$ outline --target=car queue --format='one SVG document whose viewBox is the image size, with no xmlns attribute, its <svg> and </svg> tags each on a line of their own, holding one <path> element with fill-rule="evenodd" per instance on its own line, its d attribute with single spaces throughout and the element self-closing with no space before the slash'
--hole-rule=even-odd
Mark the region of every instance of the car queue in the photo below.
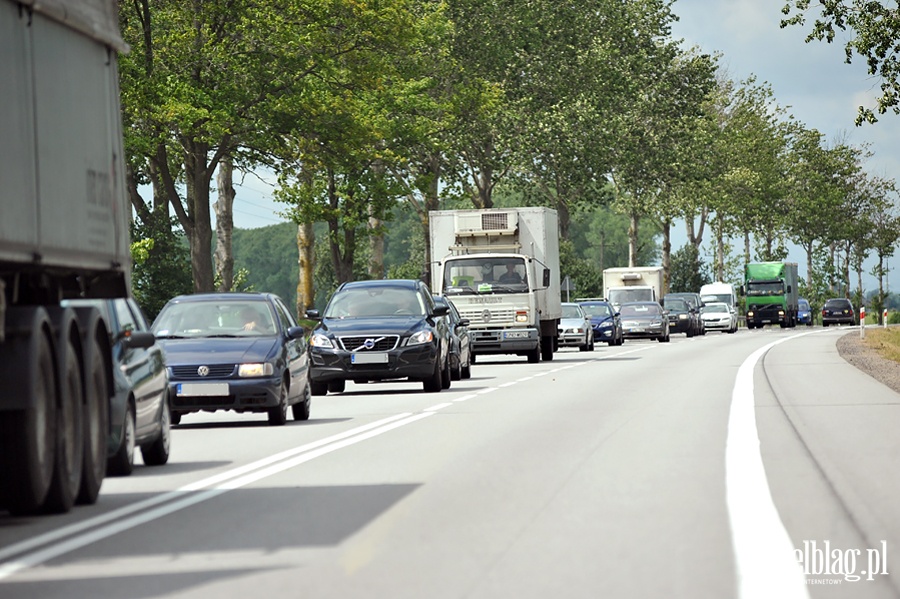
<svg viewBox="0 0 900 599">
<path fill-rule="evenodd" d="M 168 301 L 150 326 L 134 299 L 91 300 L 91 306 L 102 310 L 115 328 L 110 334 L 116 363 L 115 393 L 110 402 L 107 469 L 109 475 L 130 475 L 138 448 L 146 466 L 158 466 L 168 462 L 171 443 L 170 427 L 181 423 L 183 417 L 192 413 L 224 411 L 265 414 L 269 425 L 285 425 L 289 412 L 297 422 L 310 419 L 312 397 L 345 392 L 347 383 L 362 384 L 379 381 L 409 381 L 419 383 L 426 394 L 448 389 L 453 381 L 469 379 L 477 359 L 469 318 L 463 318 L 451 298 L 433 294 L 423 281 L 387 279 L 344 283 L 333 293 L 323 311 L 308 309 L 304 315 L 316 323 L 311 329 L 301 325 L 281 298 L 271 293 L 213 293 L 178 296 Z M 668 343 L 672 335 L 698 336 L 715 331 L 732 334 L 740 327 L 736 309 L 724 301 L 704 301 L 700 293 L 670 293 L 657 302 L 627 302 L 617 307 L 600 297 L 563 302 L 555 351 L 571 348 L 590 353 L 598 341 L 612 347 L 644 338 Z M 848 299 L 836 298 L 826 301 L 821 311 L 822 326 L 857 323 L 855 309 Z M 797 323 L 812 325 L 815 313 L 807 300 L 801 298 Z M 70 303 L 78 310 L 88 304 L 77 300 Z"/>
</svg>

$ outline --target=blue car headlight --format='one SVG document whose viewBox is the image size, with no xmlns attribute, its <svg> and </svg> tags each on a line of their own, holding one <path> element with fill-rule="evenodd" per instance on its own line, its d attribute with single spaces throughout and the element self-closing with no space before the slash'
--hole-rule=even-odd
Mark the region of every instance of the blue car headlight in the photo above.
<svg viewBox="0 0 900 599">
<path fill-rule="evenodd" d="M 422 330 L 413 334 L 409 339 L 406 346 L 412 346 L 431 343 L 434 341 L 434 333 L 430 330 Z"/>
<path fill-rule="evenodd" d="M 238 374 L 239 377 L 255 377 L 272 376 L 274 373 L 274 367 L 271 363 L 265 362 L 267 363 L 255 363 L 241 364 L 239 365 Z"/>
</svg>

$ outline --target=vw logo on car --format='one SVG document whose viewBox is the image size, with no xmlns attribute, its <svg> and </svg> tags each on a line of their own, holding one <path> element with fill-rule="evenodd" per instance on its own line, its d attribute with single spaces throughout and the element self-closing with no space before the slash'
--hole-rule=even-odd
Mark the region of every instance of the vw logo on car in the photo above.
<svg viewBox="0 0 900 599">
<path fill-rule="evenodd" d="M 208 366 L 204 365 L 199 367 L 198 366 L 197 373 L 199 376 L 204 377 L 208 376 L 210 371 Z"/>
</svg>

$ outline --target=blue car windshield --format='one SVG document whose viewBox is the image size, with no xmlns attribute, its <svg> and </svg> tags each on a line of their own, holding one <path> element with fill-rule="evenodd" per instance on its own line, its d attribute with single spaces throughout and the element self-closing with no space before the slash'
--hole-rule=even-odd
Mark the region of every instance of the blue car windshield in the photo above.
<svg viewBox="0 0 900 599">
<path fill-rule="evenodd" d="M 276 329 L 271 309 L 266 301 L 240 300 L 224 300 L 217 301 L 178 302 L 165 306 L 153 324 L 153 332 L 159 338 L 268 336 L 275 333 Z"/>
</svg>

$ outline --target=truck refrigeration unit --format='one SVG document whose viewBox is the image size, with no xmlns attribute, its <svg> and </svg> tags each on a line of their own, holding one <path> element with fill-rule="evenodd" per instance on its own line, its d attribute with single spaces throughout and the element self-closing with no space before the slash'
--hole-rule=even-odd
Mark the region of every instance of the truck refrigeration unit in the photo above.
<svg viewBox="0 0 900 599">
<path fill-rule="evenodd" d="M 62 308 L 63 299 L 82 297 L 125 297 L 130 291 L 129 206 L 124 187 L 123 140 L 118 86 L 117 53 L 127 49 L 119 34 L 115 0 L 0 0 L 0 209 L 0 497 L 0 506 L 15 514 L 68 511 L 74 503 L 96 502 L 106 469 L 109 398 L 113 389 L 109 327 L 96 309 Z"/>
<path fill-rule="evenodd" d="M 561 315 L 558 219 L 555 209 L 537 207 L 433 211 L 429 213 L 431 255 L 433 259 L 431 283 L 433 293 L 445 295 L 456 306 L 462 317 L 468 319 L 473 336 L 473 355 L 512 354 L 527 356 L 529 362 L 552 359 L 558 344 L 558 325 Z"/>
</svg>

